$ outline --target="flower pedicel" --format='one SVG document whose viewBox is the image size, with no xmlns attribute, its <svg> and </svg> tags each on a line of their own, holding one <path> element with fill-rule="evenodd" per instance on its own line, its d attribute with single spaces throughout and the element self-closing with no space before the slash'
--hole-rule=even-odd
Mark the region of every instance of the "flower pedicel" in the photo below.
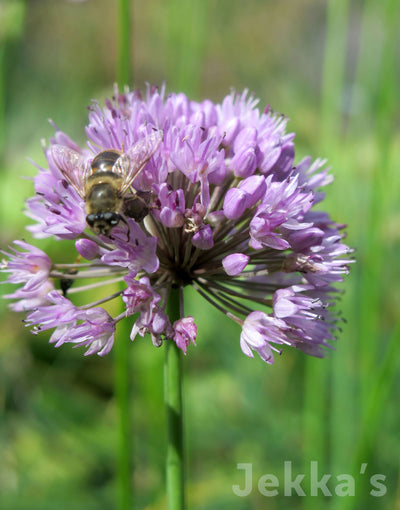
<svg viewBox="0 0 400 510">
<path fill-rule="evenodd" d="M 36 238 L 53 236 L 58 239 L 75 240 L 77 253 L 87 261 L 74 264 L 53 263 L 43 251 L 25 242 L 15 241 L 17 248 L 4 252 L 8 258 L 2 269 L 10 274 L 7 282 L 24 285 L 5 297 L 15 300 L 10 306 L 16 311 L 27 311 L 26 324 L 33 327 L 33 332 L 55 328 L 50 340 L 57 346 L 67 342 L 87 346 L 86 354 L 108 354 L 113 344 L 116 323 L 129 315 L 138 314 L 130 336 L 150 334 L 155 346 L 171 338 L 186 353 L 188 346 L 196 340 L 197 328 L 195 318 L 183 316 L 172 325 L 164 310 L 171 288 L 191 285 L 208 301 L 241 326 L 240 346 L 248 357 L 256 352 L 268 363 L 273 363 L 273 351 L 280 352 L 282 345 L 291 345 L 311 355 L 321 357 L 334 339 L 338 321 L 333 308 L 338 292 L 334 286 L 348 271 L 350 249 L 343 242 L 342 226 L 333 222 L 327 214 L 313 208 L 324 198 L 320 188 L 332 181 L 323 161 L 306 158 L 294 165 L 294 134 L 285 134 L 286 118 L 267 109 L 261 113 L 254 98 L 245 91 L 242 95 L 230 94 L 219 105 L 207 100 L 200 103 L 191 101 L 183 94 L 165 95 L 165 89 L 148 88 L 144 98 L 138 91 L 117 92 L 103 109 L 96 102 L 90 106 L 87 147 L 81 148 L 58 128 L 45 151 L 48 168 L 40 168 L 34 180 L 36 195 L 27 201 L 27 215 L 36 222 L 28 228 Z M 95 302 L 78 307 L 68 298 L 96 287 L 100 298 Z M 126 310 L 114 318 L 100 305 L 122 297 Z M 104 286 L 113 282 L 124 282 L 124 288 L 110 295 Z M 93 195 L 102 206 L 93 207 Z M 95 279 L 96 283 L 85 284 L 85 279 Z"/>
</svg>

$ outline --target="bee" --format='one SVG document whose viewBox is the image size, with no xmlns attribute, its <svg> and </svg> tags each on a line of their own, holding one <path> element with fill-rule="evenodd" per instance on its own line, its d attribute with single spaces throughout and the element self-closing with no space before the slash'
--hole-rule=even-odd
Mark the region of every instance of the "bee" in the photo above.
<svg viewBox="0 0 400 510">
<path fill-rule="evenodd" d="M 140 140 L 126 152 L 113 149 L 106 149 L 97 154 L 90 163 L 78 152 L 68 147 L 60 145 L 53 145 L 50 150 L 54 162 L 66 180 L 77 192 L 85 202 L 87 224 L 95 233 L 110 237 L 111 230 L 122 221 L 126 223 L 124 216 L 129 216 L 139 222 L 149 213 L 150 197 L 150 192 L 138 192 L 131 187 L 134 180 L 141 172 L 147 163 L 157 150 L 163 138 L 163 131 L 156 131 L 145 138 Z M 128 204 L 123 208 L 125 200 Z"/>
</svg>

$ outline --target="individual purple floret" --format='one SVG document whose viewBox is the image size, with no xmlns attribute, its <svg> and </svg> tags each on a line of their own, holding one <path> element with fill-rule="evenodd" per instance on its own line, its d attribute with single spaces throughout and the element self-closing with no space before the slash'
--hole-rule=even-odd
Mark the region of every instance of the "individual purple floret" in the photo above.
<svg viewBox="0 0 400 510">
<path fill-rule="evenodd" d="M 54 262 L 42 251 L 22 241 L 14 242 L 20 251 L 13 249 L 3 251 L 6 259 L 1 270 L 10 273 L 7 283 L 23 285 L 7 297 L 14 300 L 11 306 L 15 311 L 27 311 L 26 325 L 33 327 L 33 332 L 54 328 L 50 341 L 57 346 L 68 343 L 87 347 L 86 354 L 107 354 L 113 346 L 116 323 L 131 315 L 135 317 L 130 339 L 149 334 L 155 347 L 172 340 L 185 354 L 197 337 L 196 318 L 183 314 L 183 288 L 190 285 L 204 298 L 241 327 L 240 345 L 244 354 L 253 358 L 255 352 L 269 364 L 286 344 L 313 356 L 322 357 L 331 346 L 339 327 L 335 304 L 338 294 L 335 284 L 347 274 L 352 252 L 344 243 L 343 226 L 332 221 L 328 214 L 314 207 L 325 198 L 321 188 L 332 181 L 324 161 L 306 158 L 295 164 L 294 134 L 285 132 L 287 120 L 267 107 L 261 112 L 257 107 L 258 101 L 246 91 L 239 95 L 231 92 L 219 105 L 207 100 L 200 103 L 191 101 L 183 93 L 166 95 L 165 90 L 148 87 L 144 96 L 138 91 L 117 92 L 102 108 L 97 102 L 90 105 L 86 147 L 81 147 L 54 125 L 55 134 L 44 151 L 47 164 L 39 167 L 34 183 L 36 195 L 27 200 L 27 215 L 35 222 L 27 228 L 35 238 L 53 237 L 59 240 L 74 240 L 77 254 L 59 263 Z M 172 288 L 179 288 L 181 296 L 181 318 L 172 324 L 164 309 Z M 108 303 L 115 299 L 123 303 L 124 311 L 115 317 Z M 75 303 L 74 296 L 79 293 L 87 297 Z"/>
</svg>

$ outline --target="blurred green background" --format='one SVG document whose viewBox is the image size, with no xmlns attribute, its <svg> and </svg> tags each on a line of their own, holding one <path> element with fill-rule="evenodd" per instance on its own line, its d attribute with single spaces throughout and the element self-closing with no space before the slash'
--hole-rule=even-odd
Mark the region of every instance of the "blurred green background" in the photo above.
<svg viewBox="0 0 400 510">
<path fill-rule="evenodd" d="M 297 161 L 305 155 L 328 157 L 335 179 L 322 206 L 339 222 L 348 223 L 348 244 L 356 249 L 357 260 L 344 284 L 340 307 L 345 321 L 336 348 L 326 360 L 313 359 L 288 348 L 272 367 L 257 359 L 247 359 L 239 349 L 239 328 L 189 291 L 186 311 L 193 314 L 199 327 L 197 344 L 184 360 L 188 507 L 193 510 L 296 509 L 400 509 L 399 459 L 400 449 L 399 424 L 399 250 L 400 246 L 399 41 L 400 2 L 396 0 L 241 0 L 135 0 L 131 11 L 133 87 L 166 82 L 168 91 L 184 91 L 194 99 L 220 101 L 233 88 L 240 92 L 246 87 L 260 99 L 260 108 L 267 104 L 290 118 L 288 130 L 296 132 Z M 57 349 L 47 343 L 48 334 L 31 335 L 1 300 L 0 383 L 0 509 L 12 510 L 67 509 L 106 510 L 115 508 L 117 411 L 115 399 L 113 353 L 106 357 L 84 357 L 81 350 L 67 346 Z M 4 249 L 16 238 L 32 239 L 23 228 L 30 222 L 22 213 L 25 199 L 32 195 L 32 182 L 19 177 L 36 175 L 27 157 L 44 164 L 40 140 L 53 134 L 48 117 L 80 143 L 85 140 L 86 106 L 93 97 L 101 101 L 110 96 L 116 79 L 118 32 L 116 3 L 105 0 L 72 1 L 52 0 L 0 0 L 0 151 L 1 155 L 0 246 Z M 165 508 L 164 482 L 165 418 L 163 403 L 163 349 L 155 349 L 147 337 L 132 344 L 129 351 L 132 360 L 135 508 L 156 510 Z M 306 496 L 286 495 L 284 461 L 291 461 L 292 481 L 300 474 L 306 475 L 301 484 Z M 243 498 L 233 494 L 232 485 L 244 486 L 243 470 L 237 470 L 237 463 L 252 463 L 253 472 L 252 492 Z M 329 494 L 311 495 L 311 461 L 318 461 L 318 479 L 330 473 Z M 258 489 L 258 479 L 269 472 L 279 479 L 278 496 L 266 497 Z M 34 243 L 65 261 L 71 243 L 43 240 Z M 355 496 L 343 497 L 342 475 L 354 476 Z M 378 473 L 386 494 L 374 498 L 370 479 Z M 1 292 L 10 292 L 13 287 L 3 284 Z"/>
</svg>

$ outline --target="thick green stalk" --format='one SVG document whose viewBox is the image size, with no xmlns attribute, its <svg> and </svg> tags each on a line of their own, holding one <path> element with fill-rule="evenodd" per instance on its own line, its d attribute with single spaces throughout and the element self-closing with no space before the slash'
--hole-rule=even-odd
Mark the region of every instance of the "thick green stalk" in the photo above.
<svg viewBox="0 0 400 510">
<path fill-rule="evenodd" d="M 133 493 L 132 486 L 132 439 L 130 402 L 131 400 L 131 384 L 132 374 L 130 358 L 130 345 L 128 321 L 124 319 L 119 325 L 116 343 L 114 350 L 115 362 L 115 390 L 118 412 L 117 466 L 117 506 L 118 510 L 130 510 L 132 506 Z"/>
<path fill-rule="evenodd" d="M 117 341 L 114 349 L 115 355 L 115 392 L 118 410 L 117 470 L 117 510 L 131 510 L 133 498 L 133 486 L 132 482 L 133 464 L 133 447 L 130 402 L 131 404 L 132 366 L 130 358 L 129 322 L 124 320 L 118 329 Z M 130 50 L 131 36 L 130 9 L 132 0 L 118 0 L 117 32 L 118 38 L 117 68 L 116 73 L 119 86 L 128 85 L 131 78 L 131 54 Z"/>
<path fill-rule="evenodd" d="M 184 475 L 184 453 L 183 430 L 182 393 L 182 368 L 181 351 L 173 341 L 167 340 L 166 345 L 165 372 L 165 398 L 167 417 L 168 441 L 167 447 L 166 472 L 167 506 L 168 510 L 184 510 L 185 506 Z M 171 323 L 180 318 L 180 289 L 172 289 L 169 297 L 168 306 L 168 312 Z"/>
</svg>

